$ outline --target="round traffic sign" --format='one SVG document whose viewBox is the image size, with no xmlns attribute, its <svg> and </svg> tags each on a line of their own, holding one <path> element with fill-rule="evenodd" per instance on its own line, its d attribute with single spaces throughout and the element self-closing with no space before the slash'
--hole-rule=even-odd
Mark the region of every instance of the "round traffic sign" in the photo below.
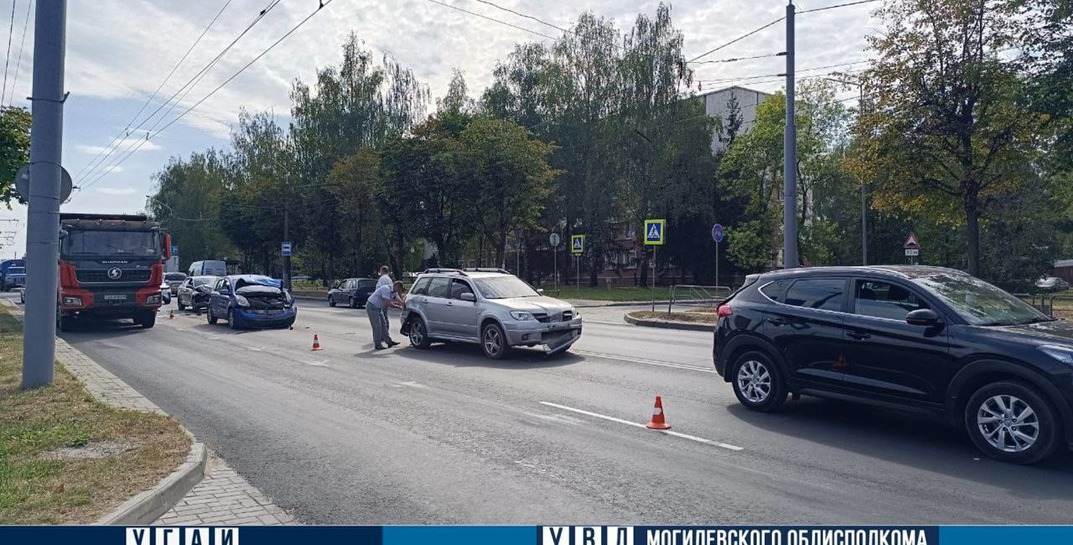
<svg viewBox="0 0 1073 545">
<path fill-rule="evenodd" d="M 558 247 L 561 242 L 561 238 L 559 234 L 554 232 L 549 235 L 549 242 L 552 247 Z"/>
<path fill-rule="evenodd" d="M 717 223 L 713 225 L 711 233 L 712 238 L 715 243 L 721 243 L 724 238 L 724 228 L 721 224 Z"/>
</svg>

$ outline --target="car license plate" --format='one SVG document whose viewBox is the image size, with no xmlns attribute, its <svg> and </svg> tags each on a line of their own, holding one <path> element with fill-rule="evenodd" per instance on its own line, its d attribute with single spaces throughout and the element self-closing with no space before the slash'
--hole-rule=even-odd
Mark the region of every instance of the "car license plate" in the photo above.
<svg viewBox="0 0 1073 545">
<path fill-rule="evenodd" d="M 109 301 L 127 301 L 127 296 L 123 294 L 109 294 L 104 296 L 104 300 Z"/>
</svg>

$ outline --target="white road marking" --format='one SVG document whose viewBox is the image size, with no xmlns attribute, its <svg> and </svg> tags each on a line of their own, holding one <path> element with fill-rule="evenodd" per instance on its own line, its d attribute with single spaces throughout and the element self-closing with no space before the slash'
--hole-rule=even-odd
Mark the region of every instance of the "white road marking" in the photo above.
<svg viewBox="0 0 1073 545">
<path fill-rule="evenodd" d="M 245 346 L 245 350 L 246 349 L 253 352 L 263 352 L 263 349 L 257 347 L 251 346 Z"/>
<path fill-rule="evenodd" d="M 633 358 L 621 355 L 588 351 L 584 350 L 572 349 L 570 352 L 577 355 L 593 357 L 648 365 L 680 369 L 710 374 L 716 374 L 714 368 L 700 367 L 664 361 L 639 358 Z"/>
<path fill-rule="evenodd" d="M 649 429 L 643 424 L 614 417 L 554 403 L 541 401 L 543 405 L 614 422 L 644 429 Z M 650 430 L 661 433 L 689 440 L 734 451 L 740 451 L 744 448 L 735 445 L 729 444 L 668 430 Z"/>
<path fill-rule="evenodd" d="M 428 386 L 419 383 L 415 381 L 408 381 L 404 382 L 396 382 L 393 386 L 401 388 L 406 387 L 420 389 L 427 389 Z"/>
<path fill-rule="evenodd" d="M 306 365 L 322 367 L 327 367 L 327 363 L 331 360 L 322 360 L 320 361 L 303 361 Z"/>
<path fill-rule="evenodd" d="M 573 425 L 579 425 L 583 423 L 582 420 L 565 415 L 559 414 L 545 414 L 530 412 L 522 412 L 527 416 L 543 420 L 553 421 Z"/>
</svg>

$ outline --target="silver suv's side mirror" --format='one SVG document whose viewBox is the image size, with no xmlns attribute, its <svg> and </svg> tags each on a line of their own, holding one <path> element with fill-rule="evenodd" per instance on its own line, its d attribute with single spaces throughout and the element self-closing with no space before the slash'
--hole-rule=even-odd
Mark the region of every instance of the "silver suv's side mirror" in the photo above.
<svg viewBox="0 0 1073 545">
<path fill-rule="evenodd" d="M 459 297 L 463 301 L 474 302 L 476 299 L 474 293 L 470 292 L 462 292 Z"/>
</svg>

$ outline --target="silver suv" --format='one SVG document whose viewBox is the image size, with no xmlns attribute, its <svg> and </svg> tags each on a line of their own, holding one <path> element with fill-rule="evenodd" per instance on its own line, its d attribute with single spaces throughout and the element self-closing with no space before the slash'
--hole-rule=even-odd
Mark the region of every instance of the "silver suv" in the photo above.
<svg viewBox="0 0 1073 545">
<path fill-rule="evenodd" d="M 454 341 L 480 344 L 485 355 L 494 359 L 501 359 L 514 347 L 544 345 L 550 355 L 567 350 L 581 336 L 582 322 L 580 315 L 569 303 L 546 296 L 515 276 L 501 269 L 429 269 L 418 276 L 407 297 L 402 317 L 402 333 L 409 336 L 412 346 L 425 349 L 434 341 Z"/>
</svg>

